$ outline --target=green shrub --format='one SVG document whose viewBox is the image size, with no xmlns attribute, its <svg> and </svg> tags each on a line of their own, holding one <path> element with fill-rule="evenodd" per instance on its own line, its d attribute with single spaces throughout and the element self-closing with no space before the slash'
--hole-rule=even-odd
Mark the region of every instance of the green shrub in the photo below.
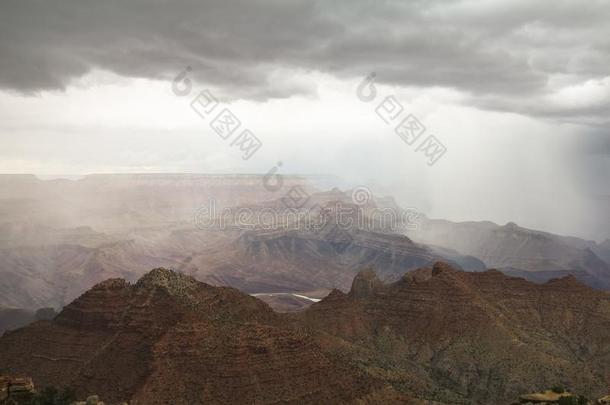
<svg viewBox="0 0 610 405">
<path fill-rule="evenodd" d="M 48 387 L 37 393 L 33 393 L 21 397 L 17 402 L 20 405 L 69 405 L 77 400 L 74 390 L 68 388 L 60 390 L 55 387 Z"/>
<path fill-rule="evenodd" d="M 581 395 L 577 396 L 579 397 L 573 396 L 569 396 L 561 397 L 558 402 L 558 405 L 587 405 L 589 402 L 587 398 Z"/>
<path fill-rule="evenodd" d="M 565 397 L 561 397 L 558 401 L 558 405 L 578 405 L 577 400 L 575 397 L 569 396 L 563 396 Z"/>
</svg>

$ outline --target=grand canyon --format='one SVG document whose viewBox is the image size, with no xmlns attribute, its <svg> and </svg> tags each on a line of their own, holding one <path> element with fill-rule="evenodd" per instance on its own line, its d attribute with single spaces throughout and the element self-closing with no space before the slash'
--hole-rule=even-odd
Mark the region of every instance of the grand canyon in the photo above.
<svg viewBox="0 0 610 405">
<path fill-rule="evenodd" d="M 0 405 L 320 405 L 610 405 L 610 0 L 348 0 L 102 0 L 0 0 Z"/>
<path fill-rule="evenodd" d="M 94 395 L 111 404 L 286 403 L 404 403 L 423 404 L 512 403 L 521 396 L 560 385 L 588 398 L 603 398 L 610 380 L 610 295 L 607 291 L 610 265 L 601 258 L 608 252 L 603 244 L 526 229 L 512 223 L 500 226 L 489 222 L 457 223 L 414 215 L 401 227 L 374 217 L 377 209 L 405 213 L 391 197 L 371 195 L 366 204 L 354 204 L 352 190 L 319 190 L 315 179 L 296 177 L 287 179 L 288 189 L 296 188 L 307 194 L 298 210 L 286 204 L 285 195 L 267 195 L 260 176 L 98 175 L 75 180 L 48 181 L 29 176 L 3 176 L 10 194 L 2 195 L 3 215 L 2 280 L 0 364 L 7 375 L 31 378 L 35 387 L 70 387 L 81 400 Z M 224 226 L 201 226 L 201 206 L 216 195 L 217 213 L 206 211 L 208 224 L 223 219 Z M 248 208 L 252 215 L 239 221 L 227 213 Z M 342 227 L 341 211 L 363 220 Z M 271 209 L 277 216 L 261 225 L 259 212 Z M 284 214 L 311 210 L 305 222 Z M 58 210 L 69 202 L 75 204 L 69 212 Z M 181 198 L 156 198 L 171 195 Z"/>
</svg>

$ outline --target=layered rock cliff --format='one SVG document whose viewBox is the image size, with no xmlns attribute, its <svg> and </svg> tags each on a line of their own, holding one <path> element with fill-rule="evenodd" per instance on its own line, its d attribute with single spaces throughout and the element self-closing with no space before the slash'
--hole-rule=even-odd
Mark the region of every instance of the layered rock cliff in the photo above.
<svg viewBox="0 0 610 405">
<path fill-rule="evenodd" d="M 446 264 L 438 263 L 431 268 L 419 270 L 390 285 L 380 285 L 370 271 L 359 273 L 349 294 L 335 293 L 292 318 L 299 325 L 306 330 L 321 330 L 341 340 L 328 343 L 331 350 L 347 353 L 358 361 L 362 368 L 373 375 L 382 376 L 394 386 L 426 398 L 432 398 L 450 403 L 504 403 L 524 392 L 533 392 L 560 383 L 593 397 L 604 394 L 610 382 L 610 294 L 592 290 L 581 284 L 572 276 L 553 280 L 541 285 L 518 278 L 509 277 L 495 270 L 478 273 L 470 273 L 459 271 Z"/>
<path fill-rule="evenodd" d="M 589 289 L 571 276 L 536 284 L 492 270 L 478 273 L 462 272 L 443 262 L 419 269 L 390 284 L 383 284 L 371 268 L 358 273 L 348 294 L 334 288 L 327 297 L 300 313 L 276 314 L 264 302 L 231 288 L 210 286 L 185 275 L 164 269 L 154 269 L 133 285 L 119 278 L 101 282 L 69 305 L 53 321 L 40 321 L 0 337 L 0 364 L 15 374 L 31 376 L 37 386 L 73 386 L 81 399 L 95 393 L 108 403 L 128 401 L 134 404 L 273 403 L 416 403 L 411 397 L 451 404 L 504 404 L 524 393 L 540 391 L 559 384 L 592 398 L 606 394 L 610 381 L 610 294 Z"/>
<path fill-rule="evenodd" d="M 95 393 L 108 403 L 129 401 L 133 404 L 166 404 L 251 403 L 254 398 L 256 403 L 351 403 L 373 395 L 382 398 L 401 398 L 399 394 L 386 384 L 363 374 L 350 364 L 326 354 L 310 336 L 284 326 L 279 318 L 265 303 L 231 288 L 209 286 L 190 277 L 164 269 L 154 269 L 133 285 L 121 279 L 111 279 L 97 285 L 65 308 L 55 320 L 37 322 L 27 327 L 8 333 L 0 339 L 0 364 L 13 372 L 31 376 L 38 386 L 73 386 L 81 399 Z"/>
</svg>

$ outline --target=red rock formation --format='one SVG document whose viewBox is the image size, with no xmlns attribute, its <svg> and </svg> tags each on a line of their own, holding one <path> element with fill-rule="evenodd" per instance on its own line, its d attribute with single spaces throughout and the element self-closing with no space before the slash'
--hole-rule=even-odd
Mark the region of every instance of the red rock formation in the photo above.
<svg viewBox="0 0 610 405">
<path fill-rule="evenodd" d="M 97 285 L 64 309 L 54 321 L 41 321 L 6 335 L 0 340 L 0 363 L 17 372 L 31 375 L 38 385 L 74 386 L 79 397 L 97 393 L 104 401 L 112 403 L 129 400 L 134 404 L 156 404 L 251 403 L 255 398 L 257 403 L 347 403 L 372 395 L 400 395 L 378 380 L 363 375 L 350 365 L 326 354 L 310 336 L 283 326 L 277 315 L 263 302 L 231 288 L 213 287 L 196 281 L 192 278 L 163 269 L 156 269 L 147 274 L 134 285 L 114 278 Z"/>
<path fill-rule="evenodd" d="M 8 400 L 8 404 L 13 402 L 9 400 L 19 401 L 17 400 L 24 399 L 29 394 L 34 393 L 34 385 L 32 379 L 28 377 L 4 376 L 0 376 L 0 403 L 3 403 Z"/>
<path fill-rule="evenodd" d="M 377 286 L 371 273 L 361 274 L 354 282 L 354 287 L 348 295 L 336 294 L 315 304 L 292 319 L 307 330 L 321 330 L 343 340 L 343 345 L 334 340 L 331 346 L 345 348 L 361 358 L 367 352 L 364 368 L 377 374 L 384 374 L 397 386 L 403 385 L 417 395 L 444 399 L 451 403 L 467 400 L 487 403 L 548 387 L 561 382 L 593 397 L 607 391 L 610 381 L 610 295 L 590 289 L 571 276 L 540 285 L 518 278 L 508 277 L 495 270 L 478 273 L 459 272 L 446 264 L 438 263 L 431 269 L 421 269 L 391 285 Z M 402 375 L 396 376 L 396 370 L 401 370 Z M 373 284 L 375 288 L 361 288 Z"/>
<path fill-rule="evenodd" d="M 335 289 L 323 300 L 298 313 L 277 314 L 259 300 L 231 288 L 212 287 L 186 276 L 163 269 L 153 270 L 133 285 L 117 278 L 100 283 L 65 308 L 53 321 L 40 321 L 0 337 L 0 365 L 22 375 L 31 375 L 36 385 L 74 386 L 80 398 L 96 393 L 108 403 L 130 400 L 133 404 L 268 403 L 408 403 L 410 397 L 428 398 L 450 404 L 464 403 L 501 404 L 526 392 L 534 392 L 560 383 L 592 398 L 605 394 L 610 383 L 610 295 L 587 288 L 570 276 L 539 285 L 492 270 L 480 273 L 465 273 L 440 262 L 430 268 L 417 270 L 386 286 L 369 269 L 358 274 L 349 295 Z"/>
</svg>

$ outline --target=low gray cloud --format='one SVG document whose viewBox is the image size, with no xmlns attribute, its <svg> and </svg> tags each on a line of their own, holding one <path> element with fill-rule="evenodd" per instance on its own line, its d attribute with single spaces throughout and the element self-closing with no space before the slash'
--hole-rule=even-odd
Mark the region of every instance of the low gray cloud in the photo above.
<svg viewBox="0 0 610 405">
<path fill-rule="evenodd" d="M 288 0 L 193 1 L 137 0 L 124 1 L 110 0 L 100 2 L 69 0 L 5 0 L 0 3 L 0 87 L 25 93 L 64 88 L 73 80 L 93 69 L 106 69 L 128 77 L 171 79 L 185 66 L 193 66 L 197 81 L 219 87 L 232 97 L 265 100 L 315 92 L 315 87 L 278 79 L 277 71 L 322 71 L 339 77 L 356 78 L 374 70 L 380 82 L 402 86 L 453 88 L 467 94 L 470 102 L 482 108 L 606 125 L 607 108 L 610 104 L 610 82 L 604 80 L 606 99 L 592 103 L 560 104 L 548 100 L 564 88 L 610 77 L 610 4 L 606 1 L 568 1 L 560 0 L 499 2 L 495 1 L 356 1 L 343 2 Z"/>
</svg>

